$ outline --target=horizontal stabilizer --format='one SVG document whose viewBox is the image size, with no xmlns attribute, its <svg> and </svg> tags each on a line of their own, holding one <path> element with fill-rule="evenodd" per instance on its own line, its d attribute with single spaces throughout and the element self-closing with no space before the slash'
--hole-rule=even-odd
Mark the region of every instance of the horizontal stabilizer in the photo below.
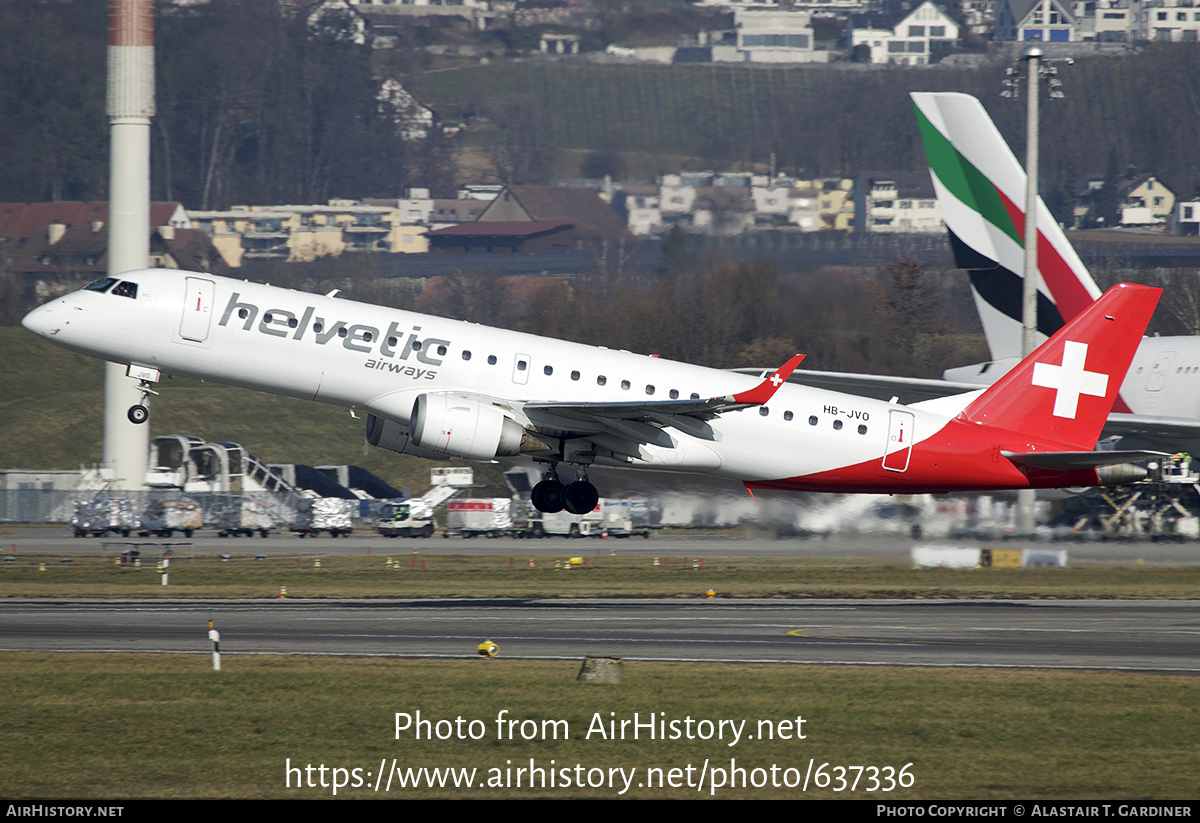
<svg viewBox="0 0 1200 823">
<path fill-rule="evenodd" d="M 1123 450 L 1121 451 L 1086 451 L 1017 453 L 1008 451 L 1001 451 L 1001 455 L 1015 463 L 1030 467 L 1063 471 L 1162 459 L 1171 456 L 1163 452 L 1135 450 Z"/>
</svg>

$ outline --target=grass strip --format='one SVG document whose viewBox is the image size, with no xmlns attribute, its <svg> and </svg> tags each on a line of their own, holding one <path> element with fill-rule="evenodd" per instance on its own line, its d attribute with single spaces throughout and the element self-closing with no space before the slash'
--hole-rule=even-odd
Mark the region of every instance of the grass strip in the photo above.
<svg viewBox="0 0 1200 823">
<path fill-rule="evenodd" d="M 748 598 L 1143 599 L 1200 599 L 1200 567 L 1093 563 L 1060 568 L 917 569 L 885 559 L 658 557 L 624 555 L 586 556 L 587 568 L 566 569 L 561 558 L 525 555 L 396 554 L 389 555 L 316 557 L 235 555 L 224 561 L 217 555 L 177 556 L 171 560 L 169 586 L 163 586 L 153 558 L 143 558 L 139 568 L 120 565 L 114 555 L 72 554 L 70 563 L 59 562 L 63 555 L 19 554 L 15 562 L 0 566 L 0 597 L 230 599 L 278 597 L 281 586 L 291 599 L 469 597 L 473 598 L 704 597 L 710 587 L 718 598 Z"/>
<path fill-rule="evenodd" d="M 710 769 L 746 769 L 746 782 L 766 780 L 766 785 L 717 789 L 719 798 L 1183 799 L 1196 797 L 1195 729 L 1200 711 L 1200 678 L 1059 671 L 933 670 L 627 662 L 620 685 L 576 683 L 577 662 L 508 661 L 503 659 L 438 661 L 225 656 L 223 672 L 213 672 L 207 655 L 2 653 L 7 707 L 0 719 L 0 750 L 10 754 L 0 772 L 0 797 L 103 799 L 103 798 L 319 798 L 332 796 L 332 787 L 320 788 L 320 764 L 375 774 L 381 762 L 419 768 L 475 769 L 475 783 L 484 787 L 399 787 L 395 778 L 390 793 L 364 787 L 339 789 L 338 798 L 617 798 L 620 787 L 515 787 L 516 768 L 638 770 L 625 796 L 667 799 L 711 796 L 708 784 L 699 792 L 694 785 L 706 758 Z M 747 721 L 742 739 L 604 739 L 595 731 L 595 723 L 634 718 Z M 831 767 L 908 765 L 915 781 L 910 788 L 865 792 L 870 774 L 862 775 L 857 790 L 834 791 L 839 782 Z M 482 721 L 474 727 L 479 739 L 416 739 L 411 731 L 396 733 L 395 714 L 420 712 L 422 720 Z M 804 776 L 810 760 L 834 781 L 820 789 L 811 779 L 809 790 L 771 786 L 771 765 Z M 679 769 L 678 786 L 646 786 L 647 768 Z M 537 739 L 521 739 L 520 723 L 499 735 L 496 720 L 536 721 L 523 727 Z M 540 721 L 567 721 L 554 740 Z M 297 787 L 309 764 L 317 787 Z M 286 783 L 285 764 L 301 769 Z"/>
</svg>

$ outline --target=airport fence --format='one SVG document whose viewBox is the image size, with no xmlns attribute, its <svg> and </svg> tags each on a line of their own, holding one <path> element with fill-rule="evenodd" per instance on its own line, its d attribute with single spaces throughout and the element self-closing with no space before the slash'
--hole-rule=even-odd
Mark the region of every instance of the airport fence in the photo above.
<svg viewBox="0 0 1200 823">
<path fill-rule="evenodd" d="M 106 500 L 121 501 L 119 507 L 131 512 L 140 519 L 150 509 L 166 501 L 193 502 L 201 509 L 203 528 L 224 528 L 236 517 L 246 517 L 242 512 L 257 511 L 269 516 L 277 528 L 294 522 L 296 506 L 300 499 L 294 495 L 259 492 L 233 493 L 186 493 L 174 490 L 118 491 L 89 491 L 45 489 L 0 490 L 0 523 L 17 524 L 71 524 L 79 503 Z M 358 517 L 364 519 L 376 518 L 380 501 L 359 501 Z"/>
</svg>

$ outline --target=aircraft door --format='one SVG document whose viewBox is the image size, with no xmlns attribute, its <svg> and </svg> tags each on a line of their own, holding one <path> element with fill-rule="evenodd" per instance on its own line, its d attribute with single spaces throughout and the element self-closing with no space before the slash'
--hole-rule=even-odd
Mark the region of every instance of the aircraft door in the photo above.
<svg viewBox="0 0 1200 823">
<path fill-rule="evenodd" d="M 210 328 L 214 295 L 214 281 L 196 277 L 186 277 L 185 296 L 180 327 L 180 334 L 184 339 L 197 342 L 206 342 Z"/>
<path fill-rule="evenodd" d="M 883 468 L 888 471 L 901 473 L 906 471 L 910 460 L 914 428 L 914 416 L 911 412 L 893 409 L 889 411 L 889 423 L 888 438 L 882 463 Z"/>
<path fill-rule="evenodd" d="M 1147 391 L 1161 391 L 1163 387 L 1176 353 L 1175 351 L 1163 351 L 1154 360 L 1151 372 L 1146 387 Z"/>
<path fill-rule="evenodd" d="M 514 383 L 524 385 L 528 383 L 529 373 L 531 366 L 531 359 L 529 355 L 517 353 L 514 358 L 512 378 Z"/>
</svg>

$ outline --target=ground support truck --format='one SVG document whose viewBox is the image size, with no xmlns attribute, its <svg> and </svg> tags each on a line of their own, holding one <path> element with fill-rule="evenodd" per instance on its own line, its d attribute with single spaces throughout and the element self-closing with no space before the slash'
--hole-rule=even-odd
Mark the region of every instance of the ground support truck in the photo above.
<svg viewBox="0 0 1200 823">
<path fill-rule="evenodd" d="M 377 533 L 389 538 L 402 537 L 431 537 L 438 527 L 434 515 L 437 508 L 473 485 L 473 469 L 469 467 L 446 467 L 431 469 L 431 488 L 421 497 L 388 501 L 383 504 L 376 526 Z"/>
<path fill-rule="evenodd" d="M 468 538 L 479 536 L 491 537 L 519 536 L 517 525 L 514 521 L 512 500 L 508 498 L 488 498 L 452 501 L 447 504 L 447 528 L 443 536 L 456 535 Z"/>
<path fill-rule="evenodd" d="M 358 507 L 359 500 L 336 498 L 312 498 L 299 501 L 296 510 L 296 516 L 291 529 L 302 538 L 326 533 L 333 537 L 346 536 L 353 532 L 353 516 Z"/>
<path fill-rule="evenodd" d="M 218 521 L 218 536 L 223 538 L 231 536 L 252 536 L 256 532 L 263 538 L 268 537 L 272 529 L 276 528 L 280 522 L 273 513 L 273 507 L 270 501 L 252 498 L 246 498 L 232 503 L 223 510 Z"/>
<path fill-rule="evenodd" d="M 124 498 L 111 498 L 80 501 L 75 502 L 75 511 L 71 523 L 75 537 L 84 537 L 88 536 L 101 537 L 107 534 L 118 534 L 127 537 L 140 526 L 139 520 L 134 510 L 132 501 Z"/>
<path fill-rule="evenodd" d="M 182 532 L 184 536 L 189 538 L 203 526 L 203 513 L 199 504 L 192 500 L 182 499 L 180 500 L 154 500 L 149 503 L 142 515 L 138 535 L 142 537 L 156 536 L 163 537 L 172 537 L 176 531 Z"/>
</svg>

